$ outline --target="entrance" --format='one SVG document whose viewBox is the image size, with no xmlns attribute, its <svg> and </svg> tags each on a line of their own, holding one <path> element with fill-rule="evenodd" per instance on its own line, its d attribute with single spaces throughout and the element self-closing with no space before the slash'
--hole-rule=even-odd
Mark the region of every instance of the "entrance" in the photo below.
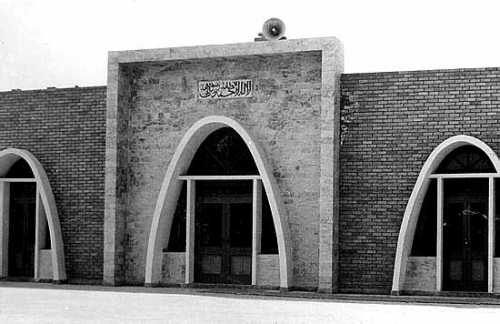
<svg viewBox="0 0 500 324">
<path fill-rule="evenodd" d="M 8 277 L 34 277 L 34 259 L 35 237 L 35 211 L 36 183 L 23 182 L 15 183 L 10 184 L 10 201 L 9 224 L 8 264 Z"/>
<path fill-rule="evenodd" d="M 273 184 L 264 171 L 265 179 L 260 175 L 253 157 L 246 143 L 233 128 L 222 127 L 209 134 L 198 148 L 185 174 L 176 175 L 177 180 L 185 181 L 181 188 L 170 230 L 170 234 L 166 252 L 184 252 L 186 260 L 184 278 L 185 284 L 200 283 L 250 285 L 258 285 L 258 268 L 259 256 L 263 254 L 272 254 L 278 257 L 281 284 L 286 287 L 287 274 L 282 270 L 286 268 L 286 259 L 279 250 L 271 206 L 279 212 L 279 207 L 275 198 L 272 206 L 267 197 L 264 179 Z M 151 255 L 148 249 L 148 264 L 151 264 Z M 159 214 L 154 215 L 158 220 Z"/>
<path fill-rule="evenodd" d="M 489 260 L 487 255 L 488 247 L 488 179 L 446 179 L 444 183 L 443 244 L 443 290 L 454 291 L 487 291 L 488 285 L 487 265 Z"/>
<path fill-rule="evenodd" d="M 251 284 L 252 257 L 252 208 L 251 181 L 221 181 L 211 182 L 199 182 L 197 195 L 196 214 L 195 253 L 195 282 L 204 283 L 243 284 L 247 285 Z"/>
</svg>

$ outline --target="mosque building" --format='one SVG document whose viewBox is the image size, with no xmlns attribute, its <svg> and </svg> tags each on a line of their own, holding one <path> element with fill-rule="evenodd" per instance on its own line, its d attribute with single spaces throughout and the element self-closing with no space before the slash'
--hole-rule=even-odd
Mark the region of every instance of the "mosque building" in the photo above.
<svg viewBox="0 0 500 324">
<path fill-rule="evenodd" d="M 284 39 L 279 21 L 270 21 L 258 41 L 247 43 L 109 52 L 107 86 L 0 91 L 0 276 L 4 279 L 118 285 L 174 286 L 247 286 L 332 293 L 437 294 L 444 292 L 500 293 L 500 236 L 495 229 L 499 222 L 500 186 L 500 68 L 465 69 L 343 74 L 343 47 L 337 38 Z"/>
</svg>

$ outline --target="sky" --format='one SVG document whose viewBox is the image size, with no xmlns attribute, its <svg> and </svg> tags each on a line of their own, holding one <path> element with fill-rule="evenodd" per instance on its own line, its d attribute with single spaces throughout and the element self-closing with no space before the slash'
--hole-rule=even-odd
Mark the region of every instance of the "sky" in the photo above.
<svg viewBox="0 0 500 324">
<path fill-rule="evenodd" d="M 264 21 L 274 16 L 283 20 L 286 26 L 286 36 L 290 39 L 314 37 L 337 36 L 344 45 L 345 73 L 500 66 L 500 1 L 421 0 L 417 1 L 397 0 L 292 1 L 270 0 L 205 0 L 201 1 L 185 0 L 170 1 L 134 0 L 0 0 L 0 90 L 105 85 L 108 51 L 135 49 L 251 42 L 261 29 Z"/>
</svg>

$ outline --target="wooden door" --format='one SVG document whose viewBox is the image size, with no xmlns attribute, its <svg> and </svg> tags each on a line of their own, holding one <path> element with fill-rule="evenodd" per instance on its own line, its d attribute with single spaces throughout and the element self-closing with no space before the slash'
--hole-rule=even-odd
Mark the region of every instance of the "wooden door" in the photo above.
<svg viewBox="0 0 500 324">
<path fill-rule="evenodd" d="M 195 260 L 195 281 L 203 283 L 246 284 L 251 284 L 251 257 L 252 235 L 252 204 L 246 199 L 232 199 L 226 196 L 213 199 L 206 199 L 196 205 Z"/>
</svg>

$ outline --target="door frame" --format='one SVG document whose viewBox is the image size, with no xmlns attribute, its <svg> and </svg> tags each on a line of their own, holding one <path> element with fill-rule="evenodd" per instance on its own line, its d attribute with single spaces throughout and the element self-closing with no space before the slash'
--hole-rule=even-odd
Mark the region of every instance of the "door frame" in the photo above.
<svg viewBox="0 0 500 324">
<path fill-rule="evenodd" d="M 493 283 L 494 252 L 495 236 L 495 225 L 494 204 L 495 196 L 494 179 L 500 177 L 500 175 L 495 173 L 465 173 L 461 174 L 433 174 L 428 177 L 437 179 L 437 229 L 436 233 L 437 237 L 436 242 L 436 291 L 442 291 L 443 281 L 443 223 L 444 201 L 444 190 L 443 179 L 462 179 L 483 178 L 488 179 L 488 229 L 487 274 L 488 277 L 487 292 L 492 293 L 494 288 Z"/>
<path fill-rule="evenodd" d="M 262 178 L 258 175 L 199 175 L 187 176 L 178 176 L 179 180 L 186 181 L 187 186 L 186 195 L 186 231 L 185 268 L 185 284 L 191 284 L 194 282 L 195 266 L 195 217 L 196 195 L 196 181 L 233 180 L 248 180 L 252 181 L 252 250 L 251 285 L 256 287 L 257 283 L 258 264 L 257 258 L 261 251 L 262 215 Z"/>
</svg>

